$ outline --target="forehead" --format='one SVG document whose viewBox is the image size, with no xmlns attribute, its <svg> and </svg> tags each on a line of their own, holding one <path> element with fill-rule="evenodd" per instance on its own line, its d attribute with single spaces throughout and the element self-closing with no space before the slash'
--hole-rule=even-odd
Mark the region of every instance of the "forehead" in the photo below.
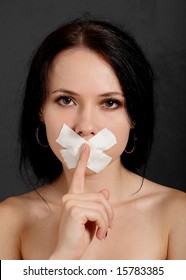
<svg viewBox="0 0 186 280">
<path fill-rule="evenodd" d="M 94 63 L 94 65 L 100 66 L 101 63 L 103 68 L 104 65 L 107 69 L 107 67 L 112 68 L 101 55 L 90 49 L 85 47 L 74 47 L 76 48 L 71 48 L 60 52 L 56 55 L 50 67 L 51 69 L 55 69 L 57 67 L 66 67 L 71 66 L 72 63 L 73 65 L 74 66 L 79 64 L 79 63 L 84 65 L 85 66 L 90 66 L 90 64 Z"/>
<path fill-rule="evenodd" d="M 102 56 L 91 50 L 86 48 L 72 48 L 59 53 L 54 59 L 50 67 L 49 72 L 49 87 L 64 86 L 71 87 L 77 87 L 75 90 L 81 89 L 83 87 L 88 87 L 89 89 L 93 87 L 98 89 L 102 91 L 113 90 L 121 90 L 119 82 L 116 76 L 114 71 L 111 66 Z"/>
</svg>

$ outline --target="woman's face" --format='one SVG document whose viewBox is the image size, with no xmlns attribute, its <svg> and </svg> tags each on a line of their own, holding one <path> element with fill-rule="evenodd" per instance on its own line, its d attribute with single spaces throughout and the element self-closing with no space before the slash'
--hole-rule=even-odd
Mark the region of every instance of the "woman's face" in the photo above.
<svg viewBox="0 0 186 280">
<path fill-rule="evenodd" d="M 55 58 L 49 70 L 48 79 L 48 97 L 42 108 L 42 120 L 45 124 L 49 144 L 51 148 L 60 161 L 64 164 L 63 159 L 60 153 L 61 146 L 55 142 L 64 123 L 66 124 L 78 134 L 82 137 L 87 140 L 95 135 L 104 128 L 108 128 L 116 136 L 117 144 L 105 152 L 112 157 L 112 162 L 116 160 L 120 160 L 120 156 L 123 152 L 127 143 L 131 126 L 125 104 L 125 99 L 118 80 L 111 66 L 100 56 L 91 50 L 84 48 L 74 48 L 59 53 Z"/>
</svg>

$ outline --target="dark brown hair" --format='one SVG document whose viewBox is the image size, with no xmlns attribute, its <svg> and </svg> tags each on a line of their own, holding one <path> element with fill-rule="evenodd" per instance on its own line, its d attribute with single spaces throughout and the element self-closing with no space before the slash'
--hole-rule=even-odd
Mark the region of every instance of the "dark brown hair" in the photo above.
<svg viewBox="0 0 186 280">
<path fill-rule="evenodd" d="M 136 138 L 134 152 L 130 154 L 123 152 L 121 159 L 122 164 L 131 171 L 139 173 L 141 167 L 145 165 L 148 158 L 153 137 L 154 121 L 153 92 L 153 72 L 141 49 L 138 45 L 133 37 L 127 32 L 108 22 L 99 20 L 83 19 L 80 18 L 64 24 L 47 36 L 33 56 L 31 63 L 25 88 L 24 100 L 23 100 L 19 134 L 21 146 L 20 167 L 21 171 L 25 170 L 30 175 L 32 171 L 39 182 L 50 182 L 59 176 L 62 170 L 61 162 L 55 156 L 50 147 L 46 148 L 41 147 L 36 140 L 35 134 L 37 127 L 41 124 L 39 116 L 41 108 L 47 97 L 47 76 L 49 68 L 53 60 L 58 53 L 67 49 L 82 46 L 90 49 L 103 56 L 111 66 L 115 72 L 125 96 L 128 113 L 134 125 L 127 149 L 131 149 L 134 144 L 134 134 Z"/>
</svg>

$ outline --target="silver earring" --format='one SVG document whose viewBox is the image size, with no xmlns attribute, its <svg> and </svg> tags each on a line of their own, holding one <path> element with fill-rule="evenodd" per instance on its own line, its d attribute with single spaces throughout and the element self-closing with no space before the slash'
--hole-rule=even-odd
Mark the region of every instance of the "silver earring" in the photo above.
<svg viewBox="0 0 186 280">
<path fill-rule="evenodd" d="M 134 143 L 133 141 L 133 146 L 131 150 L 129 151 L 128 152 L 125 148 L 125 153 L 130 154 L 134 152 L 136 147 L 136 142 L 137 138 L 134 133 L 134 141 L 133 139 Z"/>
<path fill-rule="evenodd" d="M 35 136 L 37 141 L 39 145 L 45 148 L 49 147 L 49 146 L 48 142 L 47 144 L 42 144 L 39 138 L 39 132 L 41 128 L 41 125 L 37 127 L 36 130 Z"/>
</svg>

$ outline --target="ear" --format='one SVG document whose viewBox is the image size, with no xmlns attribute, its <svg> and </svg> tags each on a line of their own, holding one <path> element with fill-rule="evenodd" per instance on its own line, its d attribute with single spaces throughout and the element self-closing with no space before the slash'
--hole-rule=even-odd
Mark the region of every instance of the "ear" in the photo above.
<svg viewBox="0 0 186 280">
<path fill-rule="evenodd" d="M 43 113 L 42 108 L 39 113 L 39 119 L 41 123 L 44 123 Z"/>
<path fill-rule="evenodd" d="M 136 124 L 135 120 L 132 120 L 131 116 L 130 116 L 128 112 L 128 120 L 130 125 L 130 129 L 134 129 Z"/>
<path fill-rule="evenodd" d="M 129 128 L 134 129 L 135 128 L 136 122 L 131 120 L 130 125 L 131 127 Z"/>
</svg>

